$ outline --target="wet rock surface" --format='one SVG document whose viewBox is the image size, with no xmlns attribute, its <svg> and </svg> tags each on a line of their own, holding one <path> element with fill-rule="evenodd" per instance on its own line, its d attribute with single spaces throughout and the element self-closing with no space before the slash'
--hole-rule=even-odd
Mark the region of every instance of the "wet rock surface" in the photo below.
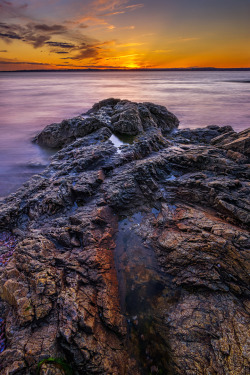
<svg viewBox="0 0 250 375">
<path fill-rule="evenodd" d="M 94 105 L 87 113 L 69 120 L 63 120 L 61 123 L 48 125 L 44 130 L 35 137 L 33 141 L 39 145 L 54 148 L 59 148 L 70 143 L 78 138 L 83 137 L 95 131 L 104 127 L 111 129 L 113 133 L 127 135 L 137 135 L 142 133 L 149 128 L 160 128 L 164 134 L 168 133 L 179 126 L 179 121 L 175 115 L 168 111 L 165 107 L 151 103 L 134 103 L 127 100 L 120 100 L 111 98 L 100 102 Z"/>
<path fill-rule="evenodd" d="M 163 107 L 150 103 L 133 103 L 116 99 L 108 99 L 94 105 L 86 115 L 48 127 L 35 138 L 38 144 L 60 148 L 42 174 L 34 176 L 16 192 L 3 200 L 0 209 L 0 225 L 2 237 L 17 240 L 14 252 L 0 246 L 0 296 L 1 328 L 4 321 L 4 349 L 0 356 L 1 374 L 54 374 L 65 374 L 69 371 L 74 374 L 214 374 L 247 375 L 249 371 L 249 262 L 249 130 L 237 134 L 229 127 L 209 126 L 203 129 L 177 130 L 179 120 Z M 130 140 L 118 149 L 112 141 L 112 133 L 120 137 L 129 136 Z M 59 358 L 67 367 L 58 365 Z"/>
</svg>

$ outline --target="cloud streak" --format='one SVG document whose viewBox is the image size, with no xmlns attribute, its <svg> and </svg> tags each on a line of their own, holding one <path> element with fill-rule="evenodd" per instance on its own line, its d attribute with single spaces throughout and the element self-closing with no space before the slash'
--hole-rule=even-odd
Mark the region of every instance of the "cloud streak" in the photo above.
<svg viewBox="0 0 250 375">
<path fill-rule="evenodd" d="M 45 43 L 49 45 L 49 46 L 61 48 L 66 49 L 71 49 L 75 47 L 75 45 L 71 43 L 57 42 L 52 41 L 49 41 Z"/>
<path fill-rule="evenodd" d="M 61 67 L 65 67 L 70 69 L 73 68 L 91 69 L 124 69 L 124 67 L 123 66 L 105 65 L 72 65 L 61 64 L 57 64 L 56 66 Z"/>
<path fill-rule="evenodd" d="M 35 65 L 35 66 L 39 65 L 44 66 L 50 66 L 55 64 L 42 63 L 40 62 L 36 62 L 20 61 L 3 60 L 0 60 L 0 64 L 5 65 L 28 65 L 26 64 L 31 65 Z"/>
<path fill-rule="evenodd" d="M 66 27 L 65 27 L 61 25 L 50 25 L 52 26 L 45 24 L 33 24 L 35 25 L 30 25 L 36 30 L 47 33 L 54 33 L 59 34 L 63 33 L 67 30 Z"/>
<path fill-rule="evenodd" d="M 79 53 L 74 57 L 71 57 L 72 60 L 81 60 L 85 59 L 94 58 L 96 59 L 99 55 L 100 51 L 99 52 L 98 47 L 93 46 L 89 46 L 86 48 L 81 49 Z"/>
<path fill-rule="evenodd" d="M 32 45 L 36 48 L 43 46 L 46 42 L 50 40 L 53 35 L 58 35 L 65 34 L 67 31 L 66 27 L 59 25 L 52 25 L 29 23 L 25 25 L 0 23 L 0 38 L 7 42 L 10 42 L 14 40 L 21 40 Z"/>
<path fill-rule="evenodd" d="M 20 40 L 23 38 L 21 37 L 15 33 L 13 32 L 3 33 L 5 32 L 0 32 L 0 38 L 4 38 L 2 39 L 9 41 L 9 39 L 14 40 L 14 39 L 19 40 Z"/>
<path fill-rule="evenodd" d="M 126 6 L 126 10 L 127 9 L 131 11 L 144 7 L 144 4 L 142 3 L 138 4 L 137 4 Z"/>
<path fill-rule="evenodd" d="M 83 17 L 77 22 L 88 22 L 92 25 L 102 26 L 110 30 L 117 28 L 115 25 L 109 23 L 106 19 L 115 16 L 119 16 L 129 12 L 134 11 L 144 6 L 144 4 L 142 3 L 127 5 L 130 0 L 95 0 L 92 4 L 87 12 L 88 13 Z M 133 29 L 135 26 L 125 26 L 124 29 Z"/>
<path fill-rule="evenodd" d="M 112 11 L 123 6 L 123 5 L 128 3 L 129 0 L 95 0 L 93 3 L 92 8 L 100 12 L 107 11 Z"/>
</svg>

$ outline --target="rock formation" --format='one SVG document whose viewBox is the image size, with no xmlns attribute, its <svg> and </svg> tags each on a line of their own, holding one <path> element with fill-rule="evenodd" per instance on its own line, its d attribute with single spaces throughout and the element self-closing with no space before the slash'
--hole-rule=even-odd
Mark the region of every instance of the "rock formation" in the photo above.
<svg viewBox="0 0 250 375">
<path fill-rule="evenodd" d="M 41 145 L 58 149 L 47 168 L 39 175 L 35 175 L 16 192 L 5 198 L 0 207 L 0 294 L 0 335 L 3 339 L 0 363 L 1 375 L 53 374 L 104 374 L 121 375 L 128 374 L 247 375 L 249 371 L 249 263 L 249 157 L 250 129 L 237 133 L 230 127 L 209 126 L 203 129 L 178 130 L 179 120 L 164 107 L 149 103 L 133 103 L 116 99 L 108 99 L 94 105 L 88 113 L 47 127 L 33 140 Z M 114 135 L 123 140 L 123 145 L 118 147 L 112 142 Z"/>
</svg>

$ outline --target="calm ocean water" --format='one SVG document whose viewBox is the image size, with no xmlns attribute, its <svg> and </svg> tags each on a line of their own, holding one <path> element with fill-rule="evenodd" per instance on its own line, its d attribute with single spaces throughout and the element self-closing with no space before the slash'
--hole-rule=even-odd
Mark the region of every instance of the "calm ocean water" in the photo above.
<svg viewBox="0 0 250 375">
<path fill-rule="evenodd" d="M 92 72 L 26 72 L 22 73 L 0 73 L 0 197 L 14 191 L 33 174 L 42 170 L 49 160 L 50 152 L 41 149 L 30 142 L 31 138 L 45 126 L 53 122 L 58 122 L 65 118 L 70 118 L 86 111 L 96 102 L 109 97 L 114 97 L 138 101 L 151 101 L 165 106 L 181 120 L 180 128 L 188 127 L 192 128 L 201 127 L 212 124 L 223 125 L 231 125 L 235 130 L 240 131 L 250 126 L 250 72 Z"/>
</svg>

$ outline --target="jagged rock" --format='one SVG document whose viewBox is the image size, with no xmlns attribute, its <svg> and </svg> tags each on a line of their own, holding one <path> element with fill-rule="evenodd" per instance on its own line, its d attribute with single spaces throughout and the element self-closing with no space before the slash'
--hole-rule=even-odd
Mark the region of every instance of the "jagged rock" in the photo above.
<svg viewBox="0 0 250 375">
<path fill-rule="evenodd" d="M 248 326 L 249 302 L 249 199 L 248 130 L 237 134 L 229 127 L 210 126 L 204 129 L 170 131 L 178 127 L 178 120 L 163 107 L 148 103 L 133 103 L 116 99 L 108 99 L 94 105 L 86 119 L 69 120 L 63 125 L 47 127 L 38 137 L 45 144 L 63 148 L 52 157 L 50 165 L 39 175 L 34 176 L 15 193 L 2 200 L 0 210 L 0 226 L 3 231 L 11 230 L 17 239 L 4 235 L 3 239 L 11 239 L 17 246 L 8 253 L 4 244 L 0 248 L 2 262 L 0 266 L 0 311 L 5 322 L 6 348 L 0 356 L 1 374 L 35 375 L 41 360 L 40 374 L 62 374 L 64 369 L 45 359 L 59 358 L 70 366 L 76 375 L 85 374 L 192 374 L 247 375 L 249 366 Z M 110 140 L 111 135 L 118 132 L 134 134 L 133 142 L 118 149 Z"/>
<path fill-rule="evenodd" d="M 117 133 L 131 135 L 136 135 L 141 133 L 149 128 L 160 128 L 165 133 L 169 132 L 178 127 L 179 123 L 178 119 L 164 107 L 150 103 L 135 103 L 125 100 L 113 99 L 111 98 L 100 102 L 94 105 L 92 109 L 85 114 L 88 117 L 81 116 L 68 120 L 63 120 L 61 123 L 48 125 L 44 130 L 35 137 L 33 141 L 42 146 L 53 148 L 60 148 L 65 145 L 71 143 L 77 139 L 92 133 L 97 130 L 105 127 L 109 127 L 113 131 Z"/>
<path fill-rule="evenodd" d="M 249 129 L 247 133 L 246 131 L 244 134 L 239 133 L 238 138 L 233 141 L 223 145 L 223 148 L 238 152 L 239 152 L 249 157 L 250 155 L 250 133 Z"/>
<path fill-rule="evenodd" d="M 216 147 L 221 147 L 224 149 L 243 154 L 244 155 L 248 157 L 250 156 L 250 129 L 247 129 L 243 131 L 239 133 L 232 131 L 231 131 L 221 136 L 217 137 L 212 140 L 211 144 L 218 146 Z"/>
<path fill-rule="evenodd" d="M 71 120 L 63 120 L 61 123 L 48 125 L 44 130 L 35 137 L 33 141 L 37 143 L 41 146 L 44 146 L 52 148 L 59 148 L 74 141 L 78 138 L 83 137 L 101 128 L 105 127 L 105 124 L 95 118 L 85 118 L 87 119 L 80 118 L 76 118 Z"/>
<path fill-rule="evenodd" d="M 233 130 L 231 126 L 226 126 L 220 127 L 216 125 L 210 125 L 208 126 L 203 128 L 189 129 L 190 128 L 180 130 L 179 133 L 179 140 L 182 144 L 183 140 L 183 137 L 187 142 L 184 143 L 195 142 L 209 144 L 216 144 L 216 140 L 227 138 L 230 133 L 230 137 L 233 134 L 238 134 L 233 131 Z"/>
<path fill-rule="evenodd" d="M 164 106 L 156 105 L 154 103 L 150 103 L 146 102 L 147 103 L 143 103 L 143 104 L 149 111 L 154 121 L 161 130 L 163 134 L 166 134 L 177 128 L 179 125 L 179 121 L 176 116 L 167 110 Z M 144 119 L 144 113 L 142 113 L 142 109 L 140 108 L 141 115 L 142 117 L 142 122 Z"/>
</svg>

